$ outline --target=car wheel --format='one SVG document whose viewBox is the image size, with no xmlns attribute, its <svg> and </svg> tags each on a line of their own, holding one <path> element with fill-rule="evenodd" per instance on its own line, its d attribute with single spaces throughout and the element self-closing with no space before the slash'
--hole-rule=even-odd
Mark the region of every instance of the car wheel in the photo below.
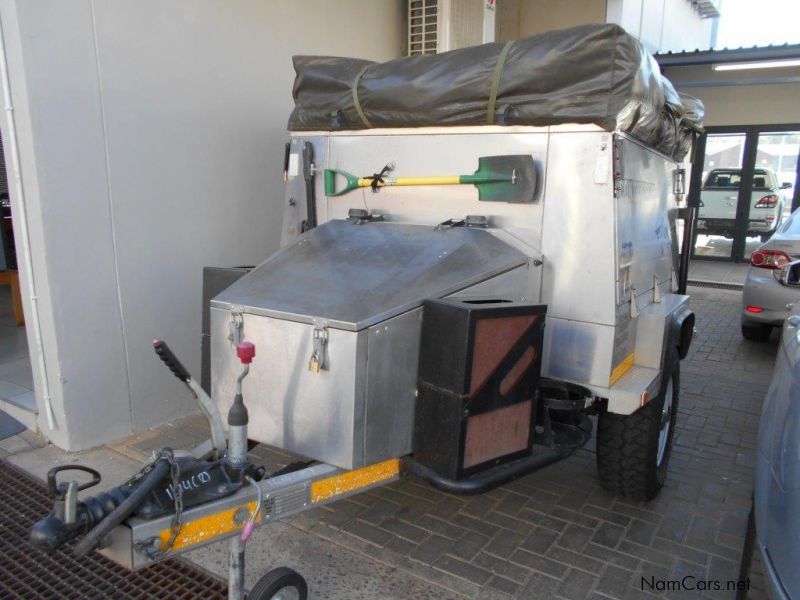
<svg viewBox="0 0 800 600">
<path fill-rule="evenodd" d="M 674 433 L 679 398 L 680 364 L 676 349 L 672 347 L 658 396 L 629 416 L 605 412 L 599 415 L 597 435 L 597 461 L 598 473 L 602 486 L 609 491 L 633 500 L 644 501 L 651 499 L 664 486 Z"/>
<path fill-rule="evenodd" d="M 742 336 L 747 340 L 759 342 L 764 342 L 769 339 L 772 329 L 772 325 L 757 323 L 742 323 L 741 328 Z"/>
</svg>

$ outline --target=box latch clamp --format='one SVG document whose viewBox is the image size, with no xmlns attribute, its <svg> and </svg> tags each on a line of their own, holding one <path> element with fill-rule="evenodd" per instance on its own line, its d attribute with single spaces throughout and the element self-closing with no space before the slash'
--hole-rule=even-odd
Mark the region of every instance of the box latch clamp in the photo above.
<svg viewBox="0 0 800 600">
<path fill-rule="evenodd" d="M 326 368 L 326 361 L 325 352 L 328 340 L 328 332 L 326 327 L 315 327 L 313 331 L 313 351 L 309 363 L 308 370 L 312 372 L 319 372 Z"/>
</svg>

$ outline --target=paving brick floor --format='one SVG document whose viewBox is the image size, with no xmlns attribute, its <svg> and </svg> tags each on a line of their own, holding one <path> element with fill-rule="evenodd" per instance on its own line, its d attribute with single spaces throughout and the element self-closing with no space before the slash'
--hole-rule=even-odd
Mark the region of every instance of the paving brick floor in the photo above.
<svg viewBox="0 0 800 600">
<path fill-rule="evenodd" d="M 412 478 L 295 517 L 291 524 L 325 540 L 350 549 L 471 598 L 508 598 L 621 599 L 659 597 L 733 598 L 733 592 L 648 593 L 642 579 L 669 580 L 691 575 L 697 580 L 727 580 L 736 578 L 752 491 L 754 456 L 761 404 L 770 380 L 777 346 L 777 334 L 766 345 L 743 341 L 739 333 L 739 292 L 690 287 L 699 331 L 688 358 L 681 365 L 681 392 L 676 437 L 666 486 L 651 503 L 633 503 L 614 497 L 600 488 L 596 473 L 593 441 L 568 459 L 481 496 L 462 497 L 441 493 Z M 128 454 L 141 453 L 200 427 L 169 424 L 114 447 Z M 271 464 L 286 463 L 287 457 L 259 446 L 254 453 Z M 763 597 L 763 589 L 757 582 L 749 598 Z"/>
<path fill-rule="evenodd" d="M 727 580 L 736 578 L 751 497 L 754 455 L 761 404 L 770 380 L 778 341 L 762 344 L 743 341 L 739 332 L 739 294 L 731 291 L 691 288 L 699 333 L 681 371 L 681 397 L 675 442 L 667 484 L 655 500 L 644 504 L 618 499 L 599 488 L 592 444 L 564 461 L 487 494 L 470 498 L 447 495 L 411 479 L 308 513 L 294 521 L 316 535 L 386 561 L 469 596 L 484 598 L 499 591 L 517 598 L 635 598 L 651 596 L 642 589 L 642 578 L 679 579 L 688 573 L 699 579 Z M 708 597 L 733 597 L 732 593 L 715 592 Z"/>
</svg>

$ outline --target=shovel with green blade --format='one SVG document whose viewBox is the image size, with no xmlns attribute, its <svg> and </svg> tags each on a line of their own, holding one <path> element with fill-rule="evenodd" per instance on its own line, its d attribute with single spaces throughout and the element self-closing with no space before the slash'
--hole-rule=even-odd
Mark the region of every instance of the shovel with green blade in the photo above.
<svg viewBox="0 0 800 600">
<path fill-rule="evenodd" d="M 325 192 L 328 197 L 340 196 L 359 188 L 397 186 L 452 185 L 470 184 L 477 187 L 480 201 L 499 201 L 515 203 L 530 203 L 534 201 L 536 178 L 535 164 L 531 155 L 480 156 L 478 169 L 472 174 L 466 175 L 411 177 L 374 176 L 358 177 L 340 169 L 324 169 Z M 344 179 L 345 185 L 337 190 L 337 175 Z"/>
</svg>

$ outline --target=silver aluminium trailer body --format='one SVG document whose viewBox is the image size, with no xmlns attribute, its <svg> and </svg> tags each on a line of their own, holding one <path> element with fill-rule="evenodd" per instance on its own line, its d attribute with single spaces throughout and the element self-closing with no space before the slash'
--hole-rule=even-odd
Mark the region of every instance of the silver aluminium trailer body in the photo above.
<svg viewBox="0 0 800 600">
<path fill-rule="evenodd" d="M 598 466 L 602 485 L 633 498 L 650 497 L 663 485 L 677 410 L 679 362 L 687 353 L 695 320 L 687 296 L 678 293 L 677 221 L 683 208 L 683 166 L 629 136 L 586 124 L 544 127 L 493 126 L 294 133 L 288 145 L 282 249 L 211 301 L 211 409 L 205 396 L 204 411 L 211 421 L 215 444 L 194 451 L 198 459 L 213 451 L 221 455 L 218 414 L 242 413 L 238 405 L 243 397 L 247 418 L 228 420 L 226 456 L 219 458 L 239 475 L 237 491 L 182 509 L 178 526 L 174 514 L 129 518 L 112 529 L 100 552 L 131 570 L 231 537 L 231 598 L 243 594 L 243 547 L 254 528 L 397 480 L 404 471 L 421 476 L 441 487 L 474 494 L 484 488 L 478 485 L 460 487 L 426 472 L 412 459 L 423 309 L 424 300 L 547 305 L 541 360 L 542 377 L 578 394 L 569 401 L 577 410 L 598 413 Z M 398 175 L 432 179 L 443 173 L 472 173 L 480 157 L 529 156 L 535 169 L 529 201 L 498 201 L 469 185 L 360 187 L 345 195 L 325 195 L 324 169 L 379 176 L 390 162 Z M 311 460 L 293 470 L 262 478 L 265 472 L 244 464 L 247 438 Z M 639 447 L 621 443 L 630 428 L 646 433 L 647 444 Z M 530 461 L 531 469 L 566 456 L 587 437 L 559 453 Z M 241 344 L 254 344 L 259 354 L 243 372 Z M 624 470 L 625 461 L 648 462 L 639 479 Z M 314 215 L 308 215 L 308 197 L 314 202 Z"/>
</svg>

